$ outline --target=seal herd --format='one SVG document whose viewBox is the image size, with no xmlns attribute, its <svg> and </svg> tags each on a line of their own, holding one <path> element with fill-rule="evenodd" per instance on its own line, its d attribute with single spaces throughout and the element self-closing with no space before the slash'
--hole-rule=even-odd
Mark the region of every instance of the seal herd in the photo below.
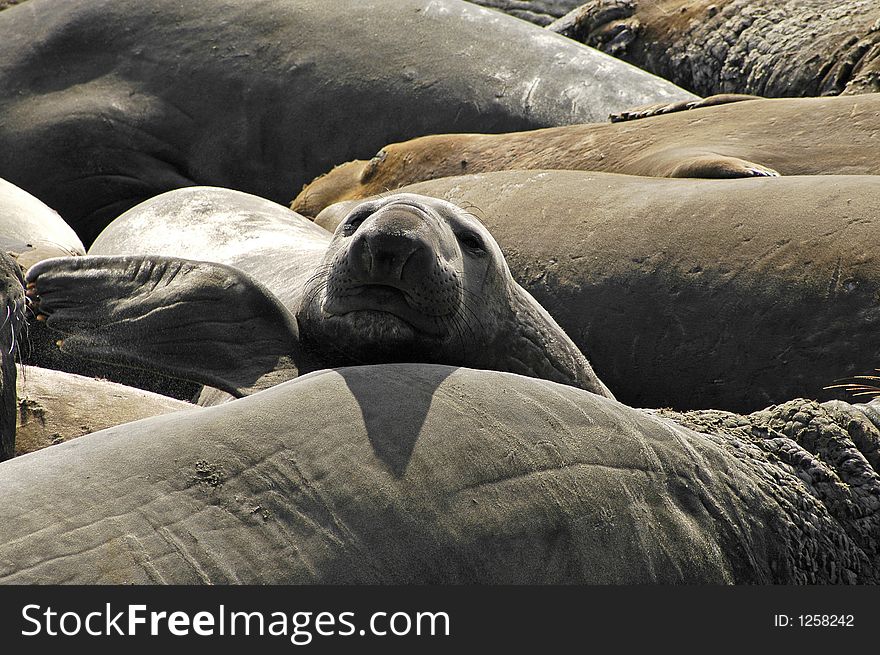
<svg viewBox="0 0 880 655">
<path fill-rule="evenodd" d="M 252 0 L 248 1 L 24 0 L 0 6 L 0 460 L 0 582 L 10 584 L 351 584 L 859 584 L 880 582 L 880 406 L 845 389 L 880 362 L 880 98 L 876 4 L 850 0 L 833 9 L 814 0 L 564 0 Z"/>
</svg>

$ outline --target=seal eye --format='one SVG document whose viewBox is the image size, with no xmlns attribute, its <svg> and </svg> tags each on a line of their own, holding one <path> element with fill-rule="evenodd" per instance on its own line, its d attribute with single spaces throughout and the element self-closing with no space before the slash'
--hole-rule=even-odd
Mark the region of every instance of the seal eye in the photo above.
<svg viewBox="0 0 880 655">
<path fill-rule="evenodd" d="M 473 232 L 464 232 L 457 235 L 457 237 L 462 246 L 463 246 L 473 254 L 478 255 L 486 254 L 486 248 L 482 238 L 477 234 Z"/>
<path fill-rule="evenodd" d="M 356 210 L 351 213 L 343 225 L 342 231 L 343 235 L 348 237 L 354 234 L 367 217 L 371 214 L 371 211 L 364 209 Z"/>
</svg>

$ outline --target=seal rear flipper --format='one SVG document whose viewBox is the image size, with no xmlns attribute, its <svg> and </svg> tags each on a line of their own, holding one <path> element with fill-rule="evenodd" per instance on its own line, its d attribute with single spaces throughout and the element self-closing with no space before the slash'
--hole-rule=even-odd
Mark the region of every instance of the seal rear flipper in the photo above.
<svg viewBox="0 0 880 655">
<path fill-rule="evenodd" d="M 763 99 L 759 96 L 744 94 L 716 94 L 699 100 L 679 101 L 671 103 L 660 103 L 641 106 L 620 112 L 609 114 L 609 120 L 613 123 L 629 121 L 661 115 L 744 101 Z"/>
<path fill-rule="evenodd" d="M 300 350 L 296 323 L 289 313 L 264 286 L 237 268 L 219 264 L 166 257 L 89 257 L 48 259 L 31 268 L 27 276 L 28 295 L 34 300 L 38 318 L 45 320 L 48 327 L 67 335 L 58 343 L 63 352 L 88 359 L 150 370 L 216 387 L 238 397 L 267 386 L 265 377 L 282 370 L 285 377 L 296 377 Z"/>
<path fill-rule="evenodd" d="M 666 176 L 674 178 L 699 178 L 720 179 L 758 177 L 779 177 L 780 173 L 768 167 L 736 157 L 706 153 L 670 161 L 670 168 Z"/>
</svg>

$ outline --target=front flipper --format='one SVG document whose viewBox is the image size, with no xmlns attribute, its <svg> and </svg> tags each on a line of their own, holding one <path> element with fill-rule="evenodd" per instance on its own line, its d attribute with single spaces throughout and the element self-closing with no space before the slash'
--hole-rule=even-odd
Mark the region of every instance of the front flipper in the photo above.
<svg viewBox="0 0 880 655">
<path fill-rule="evenodd" d="M 763 99 L 758 96 L 743 94 L 716 94 L 702 99 L 669 103 L 661 103 L 642 106 L 609 115 L 609 119 L 612 123 L 636 120 L 660 115 L 708 107 L 745 101 Z"/>
<path fill-rule="evenodd" d="M 27 276 L 27 288 L 39 320 L 45 320 L 48 327 L 68 335 L 58 343 L 63 352 L 88 359 L 154 371 L 216 387 L 236 396 L 246 395 L 284 379 L 295 377 L 301 360 L 297 326 L 290 314 L 264 286 L 238 269 L 221 264 L 166 257 L 88 257 L 47 259 L 31 268 Z"/>
</svg>

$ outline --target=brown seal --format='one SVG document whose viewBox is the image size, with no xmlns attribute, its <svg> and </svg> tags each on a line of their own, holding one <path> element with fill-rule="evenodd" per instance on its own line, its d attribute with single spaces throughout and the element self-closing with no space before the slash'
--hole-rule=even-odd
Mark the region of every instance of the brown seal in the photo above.
<svg viewBox="0 0 880 655">
<path fill-rule="evenodd" d="M 584 124 L 497 135 L 481 134 L 453 134 L 428 136 L 386 146 L 372 160 L 344 163 L 305 187 L 291 205 L 295 211 L 312 217 L 333 202 L 366 197 L 420 181 L 455 175 L 515 169 L 563 169 L 600 171 L 659 177 L 729 178 L 786 175 L 850 174 L 880 174 L 880 156 L 871 136 L 880 130 L 880 93 L 857 96 L 818 98 L 762 99 L 733 102 L 613 124 Z M 652 113 L 663 114 L 662 109 L 654 108 Z"/>
</svg>

